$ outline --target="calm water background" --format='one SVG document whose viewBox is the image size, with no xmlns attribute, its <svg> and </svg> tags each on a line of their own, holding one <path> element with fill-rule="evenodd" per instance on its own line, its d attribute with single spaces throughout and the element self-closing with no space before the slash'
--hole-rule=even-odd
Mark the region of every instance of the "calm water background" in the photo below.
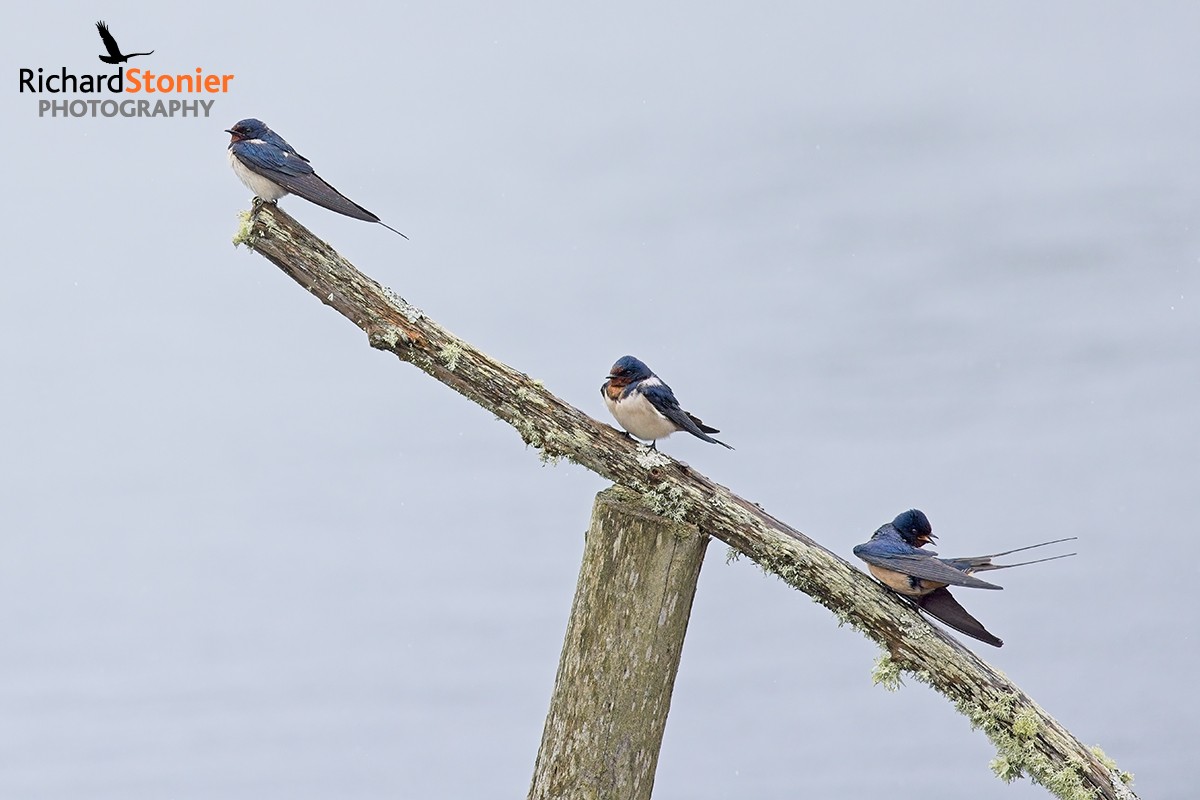
<svg viewBox="0 0 1200 800">
<path fill-rule="evenodd" d="M 1199 640 L 1189 555 L 1200 510 L 1200 268 L 1200 5 L 888 3 L 700 9 L 694 4 L 400 6 L 391 11 L 319 4 L 108 4 L 103 13 L 125 50 L 157 49 L 142 68 L 237 74 L 209 120 L 48 120 L 14 88 L 17 67 L 97 69 L 92 6 L 31 7 L 9 32 L 4 286 L 0 296 L 0 354 L 6 379 L 0 427 L 0 798 L 523 797 L 542 728 L 592 497 L 605 483 L 573 465 L 544 468 L 509 428 L 415 370 L 367 348 L 364 337 L 256 256 L 228 244 L 249 197 L 225 164 L 226 126 L 247 115 L 266 119 L 338 187 L 412 237 L 411 242 L 290 198 L 283 205 L 363 268 L 469 340 L 530 374 L 598 418 L 607 418 L 596 390 L 614 358 L 631 351 L 649 362 L 737 451 L 674 438 L 664 448 L 843 554 L 905 507 L 925 509 L 950 556 L 1078 535 L 1079 558 L 1004 574 L 1005 592 L 966 594 L 965 604 L 1008 643 L 1001 651 L 971 644 L 1074 732 L 1134 772 L 1143 798 L 1194 797 Z M 1043 798 L 1040 787 L 999 784 L 987 770 L 992 748 L 939 696 L 911 682 L 894 695 L 870 684 L 876 647 L 747 561 L 727 565 L 717 542 L 702 577 L 655 787 L 659 798 L 859 797 L 896 787 L 925 798 Z"/>
</svg>

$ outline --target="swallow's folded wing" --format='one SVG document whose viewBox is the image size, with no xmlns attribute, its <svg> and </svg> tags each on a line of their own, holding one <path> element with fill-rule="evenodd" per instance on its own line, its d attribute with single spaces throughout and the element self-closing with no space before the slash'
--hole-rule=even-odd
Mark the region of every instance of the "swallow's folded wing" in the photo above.
<svg viewBox="0 0 1200 800">
<path fill-rule="evenodd" d="M 272 176 L 272 179 L 292 193 L 331 210 L 356 219 L 377 223 L 381 221 L 379 217 L 350 200 L 314 173 L 295 175 L 287 175 L 280 177 Z"/>
<path fill-rule="evenodd" d="M 372 222 L 380 222 L 380 218 L 343 195 L 317 175 L 307 160 L 290 148 L 285 150 L 271 143 L 261 141 L 248 140 L 236 142 L 232 145 L 234 154 L 255 172 L 269 179 L 290 192 L 323 207 L 356 219 Z"/>
<path fill-rule="evenodd" d="M 930 554 L 917 552 L 897 552 L 893 546 L 874 540 L 854 547 L 854 554 L 869 564 L 891 570 L 920 579 L 957 586 L 986 589 L 1001 589 L 1002 587 L 971 576 L 947 564 Z"/>
<path fill-rule="evenodd" d="M 704 425 L 698 419 L 682 409 L 669 386 L 660 381 L 643 386 L 641 392 L 654 407 L 659 412 L 679 428 L 705 441 L 723 446 L 732 450 L 732 446 L 706 435 L 720 431 Z"/>
</svg>

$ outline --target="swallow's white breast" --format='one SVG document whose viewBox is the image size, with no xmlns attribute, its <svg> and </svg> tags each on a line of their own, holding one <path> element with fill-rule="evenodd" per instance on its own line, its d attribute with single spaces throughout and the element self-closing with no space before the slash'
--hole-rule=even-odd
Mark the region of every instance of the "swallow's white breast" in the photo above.
<svg viewBox="0 0 1200 800">
<path fill-rule="evenodd" d="M 633 392 L 616 401 L 612 401 L 605 394 L 605 402 L 613 416 L 624 429 L 637 438 L 652 441 L 667 437 L 679 429 L 656 409 L 641 393 Z"/>
<path fill-rule="evenodd" d="M 255 196 L 269 202 L 274 202 L 288 194 L 288 191 L 272 181 L 252 171 L 234 154 L 233 150 L 228 150 L 228 157 L 232 168 L 236 176 L 253 192 Z"/>
</svg>

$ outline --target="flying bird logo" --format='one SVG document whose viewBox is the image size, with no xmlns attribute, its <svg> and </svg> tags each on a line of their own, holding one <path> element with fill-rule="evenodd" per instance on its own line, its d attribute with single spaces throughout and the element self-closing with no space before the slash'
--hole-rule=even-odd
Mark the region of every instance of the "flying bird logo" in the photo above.
<svg viewBox="0 0 1200 800">
<path fill-rule="evenodd" d="M 126 55 L 121 52 L 119 46 L 104 21 L 97 21 L 96 26 L 100 36 L 108 52 L 108 55 L 98 55 L 100 61 L 110 64 L 119 64 L 127 61 L 133 57 L 152 54 L 154 50 L 142 53 L 131 53 Z"/>
</svg>

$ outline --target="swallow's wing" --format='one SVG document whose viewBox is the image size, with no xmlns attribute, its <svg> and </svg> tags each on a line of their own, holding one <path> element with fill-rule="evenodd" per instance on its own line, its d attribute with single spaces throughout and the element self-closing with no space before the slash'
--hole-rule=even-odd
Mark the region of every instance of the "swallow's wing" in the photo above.
<svg viewBox="0 0 1200 800">
<path fill-rule="evenodd" d="M 284 179 L 272 178 L 289 191 L 310 201 L 331 210 L 356 219 L 371 222 L 382 223 L 379 217 L 343 195 L 313 172 L 306 175 L 300 175 Z"/>
<path fill-rule="evenodd" d="M 965 610 L 945 588 L 940 588 L 924 596 L 912 598 L 924 611 L 955 630 L 996 647 L 1002 647 L 1003 641 L 986 630 L 980 622 Z"/>
<path fill-rule="evenodd" d="M 281 150 L 305 162 L 310 161 L 300 154 L 284 139 L 272 130 L 268 129 L 261 136 L 262 141 L 275 146 Z"/>
<path fill-rule="evenodd" d="M 856 546 L 853 551 L 856 556 L 869 564 L 924 580 L 971 588 L 998 589 L 1002 587 L 971 576 L 951 566 L 933 555 L 901 543 L 890 542 L 884 539 L 874 539 L 866 543 Z"/>
<path fill-rule="evenodd" d="M 289 147 L 285 149 L 264 140 L 244 140 L 231 144 L 234 154 L 255 172 L 269 179 L 290 192 L 323 207 L 356 219 L 372 222 L 380 222 L 380 218 L 347 198 L 317 175 L 307 160 Z"/>
<path fill-rule="evenodd" d="M 652 379 L 645 382 L 641 388 L 642 393 L 655 409 L 679 428 L 705 441 L 723 446 L 732 450 L 732 447 L 707 435 L 710 432 L 720 432 L 715 429 L 702 425 L 698 419 L 682 409 L 669 386 L 659 380 Z"/>
<path fill-rule="evenodd" d="M 109 31 L 105 21 L 97 21 L 96 26 L 100 36 L 110 56 L 119 57 L 122 55 L 118 45 L 114 38 Z"/>
</svg>

